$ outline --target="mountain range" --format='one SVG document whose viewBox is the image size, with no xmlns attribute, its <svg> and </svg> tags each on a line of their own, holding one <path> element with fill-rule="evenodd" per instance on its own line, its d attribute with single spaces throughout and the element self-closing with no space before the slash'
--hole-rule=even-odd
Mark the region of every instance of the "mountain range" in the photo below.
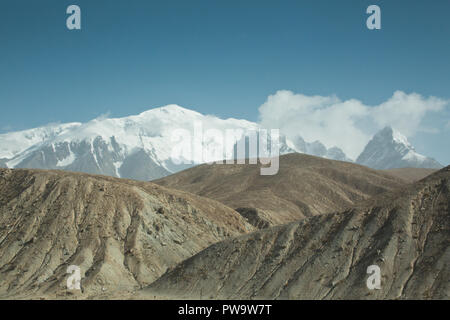
<svg viewBox="0 0 450 320">
<path fill-rule="evenodd" d="M 51 124 L 43 127 L 0 135 L 0 167 L 15 168 L 57 169 L 90 173 L 139 180 L 150 180 L 157 179 L 205 162 L 200 150 L 193 147 L 188 156 L 180 159 L 184 161 L 173 161 L 172 153 L 175 147 L 180 145 L 180 141 L 175 141 L 173 135 L 175 130 L 183 130 L 190 133 L 195 137 L 195 123 L 204 131 L 214 129 L 224 132 L 228 129 L 241 131 L 241 135 L 236 137 L 237 142 L 251 131 L 258 130 L 259 124 L 247 120 L 225 119 L 203 114 L 175 105 L 162 107 L 148 110 L 138 115 L 121 118 L 100 118 L 84 123 Z M 357 163 L 377 169 L 384 169 L 404 167 L 439 168 L 443 167 L 437 161 L 417 153 L 405 137 L 388 127 L 376 134 L 356 160 Z M 339 147 L 328 148 L 320 141 L 307 142 L 300 136 L 290 139 L 281 135 L 280 146 L 280 154 L 303 153 L 331 159 L 352 162 Z M 205 149 L 212 148 L 216 142 L 214 139 L 201 139 L 200 144 Z M 225 144 L 223 158 L 228 154 L 233 154 L 234 144 Z M 181 144 L 181 148 L 191 149 L 191 145 Z"/>
<path fill-rule="evenodd" d="M 83 280 L 81 288 L 85 296 L 96 296 L 114 291 L 123 293 L 135 290 L 154 281 L 169 268 L 218 241 L 255 230 L 239 213 L 211 199 L 204 198 L 181 191 L 172 190 L 147 182 L 55 170 L 0 169 L 0 274 L 0 300 L 20 293 L 25 297 L 40 296 L 47 292 L 67 294 L 66 286 L 67 268 L 70 264 L 79 266 Z"/>
<path fill-rule="evenodd" d="M 291 180 L 282 171 L 284 189 L 278 195 L 280 207 L 295 202 L 295 197 L 318 212 L 287 224 L 266 227 L 256 224 L 245 211 L 239 212 L 213 199 L 147 182 L 56 170 L 18 169 L 0 169 L 0 299 L 259 299 L 449 299 L 449 213 L 450 167 L 442 169 L 421 180 L 411 184 L 360 165 L 302 155 L 291 154 L 280 157 L 288 171 L 297 171 Z M 380 290 L 369 290 L 367 268 L 376 264 L 381 269 Z M 68 267 L 75 265 L 80 269 L 81 291 L 67 288 Z M 254 180 L 255 191 L 263 185 L 257 178 L 275 182 L 276 176 L 261 176 L 237 170 L 236 180 Z M 322 189 L 324 196 L 307 203 L 309 194 Z M 308 188 L 301 188 L 301 178 L 309 175 Z M 355 201 L 348 208 L 341 207 L 345 198 Z M 202 184 L 207 188 L 213 185 L 204 175 Z M 282 203 L 283 191 L 294 190 Z M 228 177 L 215 174 L 212 178 L 225 181 Z M 329 201 L 321 207 L 310 206 L 315 203 L 319 206 L 324 199 Z M 249 191 L 257 203 L 262 198 Z M 216 166 L 231 171 L 235 166 Z M 264 196 L 278 189 L 273 186 Z M 210 192 L 211 197 L 217 197 L 218 193 Z M 263 208 L 271 201 L 260 204 Z M 333 187 L 338 195 L 332 195 Z M 355 194 L 359 187 L 362 193 Z"/>
<path fill-rule="evenodd" d="M 297 153 L 290 153 L 279 157 L 279 172 L 275 175 L 260 175 L 260 165 L 230 164 L 226 165 L 214 164 L 210 165 L 206 164 L 196 166 L 157 180 L 151 181 L 162 186 L 192 193 L 218 201 L 236 210 L 248 220 L 254 227 L 263 228 L 295 221 L 307 217 L 344 209 L 370 197 L 399 187 L 405 184 L 404 180 L 382 170 L 376 170 L 348 162 L 338 161 Z"/>
<path fill-rule="evenodd" d="M 216 243 L 168 271 L 144 290 L 150 295 L 174 296 L 180 299 L 200 299 L 206 297 L 210 299 L 292 299 L 296 300 L 309 299 L 439 299 L 448 300 L 450 291 L 449 247 L 450 189 L 450 167 L 446 167 L 417 182 L 377 195 L 343 211 L 313 216 L 288 224 L 276 226 Z M 369 267 L 377 267 L 380 272 L 380 285 L 378 290 L 369 290 L 367 286 Z M 207 269 L 207 278 L 202 274 Z"/>
<path fill-rule="evenodd" d="M 412 145 L 408 142 L 407 138 L 397 131 L 389 127 L 385 127 L 384 129 L 378 132 L 366 146 L 363 151 L 356 160 L 357 163 L 376 169 L 386 169 L 412 167 L 413 168 L 428 168 L 437 169 L 442 168 L 442 165 L 435 160 L 417 153 Z"/>
</svg>

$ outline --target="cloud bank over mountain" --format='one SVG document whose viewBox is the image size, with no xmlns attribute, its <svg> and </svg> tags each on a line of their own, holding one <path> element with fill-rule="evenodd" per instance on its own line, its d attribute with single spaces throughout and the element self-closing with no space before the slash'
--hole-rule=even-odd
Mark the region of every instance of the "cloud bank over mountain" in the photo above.
<svg viewBox="0 0 450 320">
<path fill-rule="evenodd" d="M 290 139 L 294 139 L 299 135 L 307 141 L 313 141 L 318 140 L 322 142 L 328 147 L 338 146 L 350 157 L 356 159 L 375 132 L 387 126 L 393 127 L 401 132 L 407 137 L 413 137 L 417 132 L 429 129 L 423 126 L 422 122 L 429 113 L 441 111 L 449 106 L 449 101 L 434 97 L 424 97 L 415 93 L 408 94 L 401 91 L 394 92 L 393 96 L 386 101 L 376 106 L 369 106 L 356 99 L 342 100 L 335 96 L 309 96 L 286 90 L 281 90 L 269 96 L 265 103 L 259 107 L 259 119 L 262 126 L 269 128 L 277 128 Z"/>
<path fill-rule="evenodd" d="M 160 178 L 198 164 L 225 159 L 231 159 L 236 141 L 242 141 L 243 137 L 264 127 L 280 129 L 279 154 L 302 153 L 335 160 L 354 162 L 376 169 L 412 167 L 423 168 L 442 168 L 441 164 L 427 153 L 416 150 L 406 137 L 427 129 L 423 120 L 427 114 L 433 112 L 444 120 L 440 128 L 436 126 L 435 130 L 446 130 L 445 110 L 437 113 L 447 105 L 446 101 L 434 97 L 424 98 L 416 94 L 408 94 L 398 91 L 387 101 L 375 107 L 367 106 L 356 100 L 341 101 L 336 97 L 307 96 L 286 91 L 280 91 L 273 95 L 260 108 L 261 124 L 241 119 L 224 119 L 204 114 L 175 105 L 171 105 L 147 110 L 139 114 L 121 118 L 110 118 L 104 115 L 85 123 L 55 124 L 23 131 L 0 134 L 0 167 L 54 169 L 92 173 L 139 180 L 150 180 Z M 237 140 L 223 138 L 230 129 Z M 247 157 L 255 158 L 256 154 Z"/>
</svg>

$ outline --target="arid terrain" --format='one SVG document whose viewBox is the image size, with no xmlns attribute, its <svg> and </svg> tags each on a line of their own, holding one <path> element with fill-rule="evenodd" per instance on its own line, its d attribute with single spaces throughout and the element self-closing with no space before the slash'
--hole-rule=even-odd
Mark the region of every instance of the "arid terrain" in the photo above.
<svg viewBox="0 0 450 320">
<path fill-rule="evenodd" d="M 223 239 L 252 231 L 252 227 L 235 211 L 215 201 L 179 191 L 169 190 L 154 184 L 94 175 L 56 171 L 9 169 L 0 169 L 0 298 L 15 297 L 37 297 L 48 294 L 65 296 L 68 265 L 77 265 L 81 268 L 83 296 L 88 297 L 100 294 L 133 291 L 151 283 L 169 268 L 214 243 Z"/>
<path fill-rule="evenodd" d="M 450 299 L 450 224 L 450 166 L 427 178 L 412 185 L 377 196 L 349 210 L 343 212 L 314 216 L 294 223 L 270 228 L 215 244 L 179 265 L 173 270 L 165 274 L 148 288 L 148 292 L 173 296 L 218 299 L 383 299 Z M 367 269 L 369 265 L 379 265 L 381 272 L 381 289 L 369 290 L 366 285 Z"/>
<path fill-rule="evenodd" d="M 414 182 L 420 180 L 433 173 L 437 171 L 437 169 L 419 168 L 398 168 L 394 169 L 391 169 L 383 170 L 390 174 L 404 180 L 408 182 Z"/>
<path fill-rule="evenodd" d="M 259 165 L 223 165 L 219 164 L 211 165 L 201 165 L 152 182 L 168 187 L 186 191 L 217 200 L 249 217 L 250 221 L 259 226 L 271 226 L 295 221 L 309 216 L 342 210 L 370 197 L 386 191 L 392 190 L 405 184 L 404 180 L 383 171 L 374 170 L 363 166 L 347 162 L 336 161 L 303 154 L 294 153 L 281 156 L 279 172 L 272 176 L 261 176 Z"/>
<path fill-rule="evenodd" d="M 257 299 L 410 299 L 449 299 L 449 241 L 450 167 L 445 168 L 418 182 L 409 185 L 407 179 L 354 164 L 303 155 L 281 156 L 280 173 L 275 176 L 259 177 L 259 167 L 248 165 L 219 165 L 195 167 L 153 183 L 63 171 L 19 169 L 0 169 L 0 299 L 211 299 L 220 298 Z M 366 288 L 366 268 L 373 264 L 379 265 L 382 273 L 382 289 L 371 291 Z M 81 291 L 67 289 L 67 267 L 71 265 L 79 266 L 81 271 Z"/>
</svg>

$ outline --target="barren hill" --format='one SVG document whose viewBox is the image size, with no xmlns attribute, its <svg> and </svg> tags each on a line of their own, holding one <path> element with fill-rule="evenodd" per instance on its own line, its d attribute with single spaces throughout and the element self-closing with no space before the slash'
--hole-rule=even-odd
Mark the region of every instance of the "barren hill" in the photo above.
<svg viewBox="0 0 450 320">
<path fill-rule="evenodd" d="M 404 180 L 411 183 L 420 180 L 433 173 L 437 171 L 437 169 L 419 168 L 398 168 L 394 169 L 390 169 L 384 170 L 386 172 L 394 176 Z"/>
<path fill-rule="evenodd" d="M 447 167 L 421 181 L 398 190 L 377 196 L 352 209 L 343 212 L 315 216 L 293 223 L 266 229 L 215 244 L 179 265 L 152 284 L 146 291 L 153 294 L 164 294 L 180 298 L 186 297 L 251 299 L 255 298 L 284 299 L 450 299 L 450 167 Z M 381 289 L 369 290 L 366 285 L 367 268 L 372 265 L 378 265 L 381 271 Z"/>
<path fill-rule="evenodd" d="M 67 266 L 77 264 L 81 269 L 83 296 L 88 297 L 107 292 L 126 292 L 149 284 L 171 267 L 215 242 L 254 230 L 238 213 L 218 202 L 180 191 L 170 190 L 154 184 L 94 175 L 56 171 L 9 169 L 0 169 L 0 298 L 7 298 L 15 296 L 34 297 L 49 293 L 66 295 Z"/>
<path fill-rule="evenodd" d="M 201 165 L 152 182 L 168 187 L 186 191 L 217 200 L 232 208 L 236 209 L 249 219 L 254 225 L 261 227 L 291 222 L 309 216 L 341 210 L 369 197 L 404 185 L 405 181 L 389 174 L 351 163 L 326 159 L 308 155 L 295 153 L 281 156 L 279 172 L 272 176 L 260 176 L 260 165 L 246 165 L 229 164 Z"/>
</svg>

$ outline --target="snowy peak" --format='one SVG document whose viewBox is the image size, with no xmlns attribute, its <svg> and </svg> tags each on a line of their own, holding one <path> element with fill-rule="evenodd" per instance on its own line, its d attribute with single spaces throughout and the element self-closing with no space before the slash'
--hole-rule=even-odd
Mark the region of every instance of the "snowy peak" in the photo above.
<svg viewBox="0 0 450 320">
<path fill-rule="evenodd" d="M 409 149 L 414 149 L 405 136 L 403 135 L 398 131 L 389 126 L 387 126 L 374 135 L 373 140 L 376 141 L 383 143 L 392 141 L 399 146 L 403 146 Z"/>
<path fill-rule="evenodd" d="M 37 144 L 42 143 L 59 135 L 69 131 L 81 125 L 81 123 L 69 123 L 65 124 L 52 124 L 37 128 L 14 132 L 4 134 L 0 134 L 0 159 L 4 158 L 5 159 L 11 158 Z"/>
<path fill-rule="evenodd" d="M 327 149 L 327 147 L 321 142 L 317 140 L 313 142 L 306 142 L 301 136 L 297 136 L 292 142 L 289 140 L 286 141 L 288 146 L 292 149 L 299 153 L 303 153 L 316 156 L 334 160 L 352 162 L 352 160 L 347 157 L 343 151 L 339 148 L 335 146 Z"/>
<path fill-rule="evenodd" d="M 164 117 L 173 116 L 177 117 L 181 116 L 198 117 L 202 117 L 203 115 L 197 112 L 180 106 L 175 104 L 163 106 L 162 107 L 154 108 L 147 110 L 135 116 L 127 117 L 128 118 L 135 118 L 133 119 L 141 118 L 141 119 L 157 117 Z"/>
<path fill-rule="evenodd" d="M 229 119 L 224 120 L 214 116 L 206 115 L 175 105 L 170 105 L 148 110 L 136 115 L 120 118 L 98 118 L 85 123 L 49 126 L 21 132 L 16 132 L 0 135 L 0 167 L 22 168 L 57 169 L 107 175 L 142 180 L 148 180 L 155 179 L 200 163 L 202 156 L 202 149 L 192 147 L 192 139 L 196 134 L 196 129 L 202 133 L 211 128 L 223 132 L 227 129 L 239 129 L 242 133 L 258 128 L 257 124 L 245 120 Z M 172 152 L 177 149 L 188 149 L 189 158 L 182 158 L 188 161 L 180 164 L 173 160 Z M 186 139 L 174 140 L 174 133 L 182 129 Z M 202 147 L 206 149 L 215 142 L 205 138 L 201 141 Z M 234 145 L 229 145 L 231 151 Z"/>
<path fill-rule="evenodd" d="M 197 149 L 196 128 L 200 127 L 200 135 L 210 129 L 225 132 L 230 129 L 241 133 L 236 139 L 245 139 L 248 133 L 256 131 L 260 128 L 257 123 L 232 118 L 222 119 L 212 115 L 205 115 L 173 104 L 148 110 L 136 115 L 119 118 L 98 118 L 85 123 L 56 124 L 23 131 L 0 134 L 0 167 L 21 168 L 57 169 L 107 175 L 140 180 L 149 180 L 156 179 L 204 162 L 203 150 L 213 149 L 217 142 L 211 137 L 200 139 L 201 147 Z M 443 167 L 434 160 L 418 154 L 403 135 L 390 127 L 386 127 L 375 135 L 358 158 L 358 163 L 377 169 L 408 167 L 438 168 Z M 328 148 L 320 141 L 307 142 L 299 135 L 288 138 L 281 134 L 279 148 L 280 154 L 299 152 L 335 160 L 351 161 L 342 150 L 336 147 Z M 233 144 L 225 144 L 224 154 L 215 155 L 215 160 L 222 160 L 235 149 Z M 178 159 L 188 160 L 182 163 L 174 160 L 172 152 L 179 149 L 189 150 L 188 154 L 183 153 Z M 174 133 L 181 129 L 186 140 L 174 141 Z"/>
<path fill-rule="evenodd" d="M 409 142 L 406 137 L 396 130 L 390 127 L 386 127 L 377 133 L 376 133 L 366 146 L 363 151 L 356 160 L 357 163 L 376 169 L 386 169 L 407 167 L 426 168 L 442 168 L 442 166 L 435 160 L 422 155 L 416 152 L 414 148 Z"/>
</svg>

